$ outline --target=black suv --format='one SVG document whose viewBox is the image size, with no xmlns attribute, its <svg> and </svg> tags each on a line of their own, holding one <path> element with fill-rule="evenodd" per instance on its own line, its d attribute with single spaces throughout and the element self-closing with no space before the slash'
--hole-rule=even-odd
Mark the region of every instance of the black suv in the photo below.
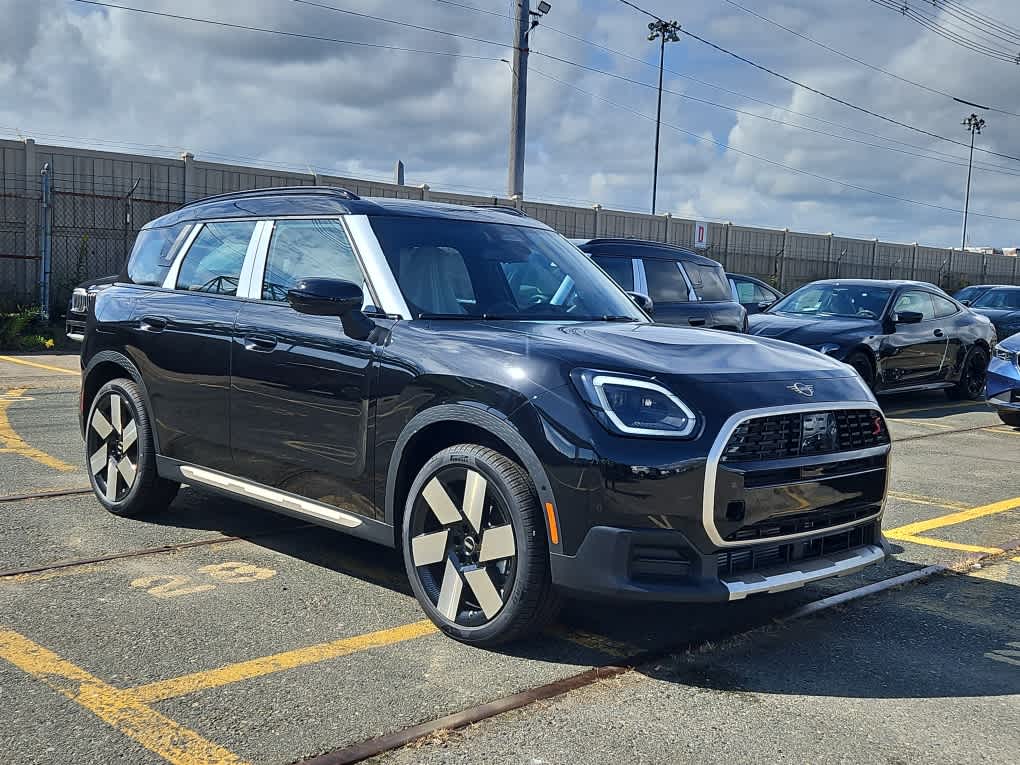
<svg viewBox="0 0 1020 765">
<path fill-rule="evenodd" d="M 561 592 L 664 601 L 732 601 L 854 571 L 884 559 L 881 528 L 890 441 L 875 399 L 849 366 L 782 341 L 654 324 L 619 287 L 566 240 L 539 222 L 511 212 L 387 199 L 361 199 L 343 190 L 309 187 L 243 192 L 202 200 L 152 222 L 140 233 L 125 272 L 90 305 L 82 351 L 81 413 L 89 475 L 98 501 L 118 515 L 165 509 L 182 482 L 232 496 L 402 550 L 407 574 L 424 611 L 446 634 L 474 644 L 493 644 L 533 631 L 553 615 Z"/>
<path fill-rule="evenodd" d="M 679 246 L 644 240 L 603 238 L 590 240 L 571 240 L 626 290 L 650 297 L 656 322 L 741 332 L 747 332 L 747 311 L 734 298 L 723 267 L 716 261 Z"/>
</svg>

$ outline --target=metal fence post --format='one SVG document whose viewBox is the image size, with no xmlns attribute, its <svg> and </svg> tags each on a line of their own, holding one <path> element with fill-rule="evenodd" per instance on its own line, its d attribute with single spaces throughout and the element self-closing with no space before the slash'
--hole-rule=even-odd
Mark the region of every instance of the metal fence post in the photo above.
<svg viewBox="0 0 1020 765">
<path fill-rule="evenodd" d="M 51 317 L 50 294 L 51 260 L 51 234 L 52 230 L 51 213 L 51 192 L 49 168 L 49 163 L 45 163 L 40 173 L 41 177 L 40 226 L 39 237 L 40 245 L 41 267 L 40 292 L 40 312 L 44 320 L 48 322 Z"/>
<path fill-rule="evenodd" d="M 671 223 L 672 217 L 671 212 L 666 212 L 664 215 L 665 219 L 665 223 L 663 241 L 664 243 L 668 243 L 670 241 L 669 236 L 669 231 Z"/>
<path fill-rule="evenodd" d="M 600 229 L 601 217 L 600 213 L 603 207 L 599 204 L 595 204 L 593 207 L 594 212 L 595 224 L 593 238 L 598 238 L 601 234 Z"/>
<path fill-rule="evenodd" d="M 911 266 L 910 275 L 910 280 L 916 280 L 916 269 L 918 250 L 918 243 L 914 242 L 912 245 Z"/>
<path fill-rule="evenodd" d="M 871 261 L 869 278 L 874 279 L 881 278 L 876 276 L 877 258 L 877 251 L 879 239 L 876 237 L 873 242 L 872 254 Z"/>
<path fill-rule="evenodd" d="M 723 254 L 725 267 L 730 268 L 729 260 L 730 252 L 730 235 L 732 224 L 732 222 L 728 221 L 725 225 L 725 231 L 724 250 Z"/>
<path fill-rule="evenodd" d="M 183 173 L 182 204 L 186 204 L 199 196 L 193 192 L 192 186 L 194 179 L 193 163 L 194 157 L 193 153 L 189 152 L 185 152 L 180 155 L 183 166 Z"/>
<path fill-rule="evenodd" d="M 430 188 L 428 184 L 423 183 L 420 187 L 421 193 L 421 197 L 422 201 L 430 201 Z"/>
<path fill-rule="evenodd" d="M 827 245 L 826 264 L 825 274 L 827 278 L 831 278 L 832 255 L 834 240 L 834 234 L 828 231 L 827 235 L 828 241 Z"/>
<path fill-rule="evenodd" d="M 1012 271 L 1012 284 L 1018 284 L 1018 266 L 1020 266 L 1020 255 L 1016 255 L 1018 256 L 1014 256 L 1014 263 Z"/>
<path fill-rule="evenodd" d="M 778 261 L 777 287 L 782 293 L 785 289 L 786 255 L 788 242 L 789 228 L 783 228 L 783 241 L 782 248 L 778 256 Z"/>
</svg>

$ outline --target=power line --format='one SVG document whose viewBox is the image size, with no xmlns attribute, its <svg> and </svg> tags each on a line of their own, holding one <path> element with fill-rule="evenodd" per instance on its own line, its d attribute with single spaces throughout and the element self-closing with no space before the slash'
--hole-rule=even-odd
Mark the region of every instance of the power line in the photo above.
<svg viewBox="0 0 1020 765">
<path fill-rule="evenodd" d="M 725 2 L 767 23 L 805 40 L 834 54 L 904 83 L 908 84 L 933 94 L 957 101 L 961 100 L 949 93 L 894 73 L 831 46 L 803 33 L 784 25 L 753 10 L 733 0 L 722 0 Z M 1016 117 L 1020 117 L 1019 113 L 993 107 L 986 107 L 987 110 L 1001 113 Z"/>
<path fill-rule="evenodd" d="M 909 19 L 939 36 L 959 46 L 992 59 L 1016 64 L 1020 62 L 1020 55 L 1014 55 L 990 48 L 999 43 L 975 40 L 953 30 L 960 26 L 946 20 L 941 20 L 937 17 L 911 8 L 904 0 L 869 0 L 874 4 L 895 11 L 905 18 Z"/>
<path fill-rule="evenodd" d="M 761 98 L 708 81 L 678 70 L 665 67 L 664 71 L 707 88 L 724 93 L 792 115 L 868 137 L 955 160 L 964 160 L 967 158 L 857 128 L 834 120 L 793 109 Z M 651 68 L 658 69 L 657 65 L 641 58 L 544 23 L 541 28 L 613 55 L 618 56 Z M 477 12 L 505 18 L 502 13 L 490 11 L 450 0 L 433 0 L 437 2 L 452 5 Z M 1005 114 L 1014 115 L 1012 112 L 983 106 L 950 96 L 962 103 L 980 108 L 999 111 Z M 1007 170 L 1001 165 L 975 164 L 975 167 L 992 170 Z M 642 9 L 637 9 L 648 17 L 658 18 L 653 14 Z M 741 113 L 733 107 L 718 105 L 723 108 Z M 632 3 L 628 3 L 629 7 L 637 7 Z M 789 125 L 798 126 L 794 123 L 783 123 Z M 962 146 L 967 146 L 962 142 L 957 142 Z"/>
<path fill-rule="evenodd" d="M 971 9 L 965 4 L 956 0 L 941 0 L 942 4 L 944 8 L 955 7 L 963 14 L 987 24 L 992 27 L 1020 37 L 1020 29 L 1005 23 L 985 14 L 980 13 Z"/>
<path fill-rule="evenodd" d="M 473 55 L 450 51 L 439 51 L 336 38 L 233 23 L 217 20 L 145 9 L 95 0 L 71 0 L 82 4 L 120 10 L 153 16 L 240 30 L 344 45 L 405 52 L 426 54 L 478 60 L 499 61 L 497 57 Z"/>
<path fill-rule="evenodd" d="M 838 97 L 792 78 L 710 41 L 688 30 L 681 28 L 681 33 L 701 43 L 775 77 L 841 105 L 909 130 L 964 147 L 969 149 L 969 144 L 901 121 Z M 977 147 L 978 151 L 1014 161 L 1020 162 L 1019 157 Z M 627 0 L 619 1 L 646 15 L 653 16 L 650 12 L 640 8 Z"/>
<path fill-rule="evenodd" d="M 417 30 L 498 46 L 502 48 L 506 47 L 506 43 L 473 36 L 415 24 L 342 8 L 311 0 L 291 0 L 292 2 L 334 12 L 400 26 Z"/>
<path fill-rule="evenodd" d="M 936 204 L 895 195 L 826 176 L 779 162 L 757 154 L 733 147 L 726 143 L 694 132 L 663 121 L 664 126 L 689 136 L 699 141 L 712 144 L 716 146 L 791 172 L 841 186 L 901 202 L 961 215 L 964 211 Z M 601 101 L 639 117 L 654 122 L 655 117 L 636 110 L 578 87 L 569 82 L 534 68 L 533 72 L 590 97 Z M 970 211 L 970 215 L 997 220 L 1020 223 L 1020 219 Z"/>
<path fill-rule="evenodd" d="M 968 162 L 961 158 L 957 161 L 943 158 L 952 155 L 935 156 L 928 154 L 910 151 L 805 126 L 722 104 L 663 87 L 663 92 L 690 101 L 703 104 L 782 126 L 796 128 L 811 133 L 849 142 L 960 167 L 969 167 Z M 533 49 L 531 54 L 569 65 L 573 67 L 653 90 L 657 89 L 656 85 L 576 62 Z M 1020 170 L 1009 170 L 998 166 L 974 165 L 985 171 L 1020 178 Z"/>
</svg>

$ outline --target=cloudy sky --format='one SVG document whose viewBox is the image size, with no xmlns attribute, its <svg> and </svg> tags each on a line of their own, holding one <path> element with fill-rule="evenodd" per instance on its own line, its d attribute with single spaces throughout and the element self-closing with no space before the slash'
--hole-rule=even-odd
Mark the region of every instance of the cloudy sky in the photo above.
<svg viewBox="0 0 1020 765">
<path fill-rule="evenodd" d="M 405 161 L 408 182 L 480 193 L 506 193 L 512 0 L 110 0 L 115 4 L 237 24 L 391 47 L 373 47 L 259 33 L 61 0 L 0 0 L 0 137 L 31 136 L 40 141 L 173 155 L 184 149 L 212 161 L 243 157 L 290 168 L 389 179 L 396 159 Z M 959 247 L 968 148 L 850 109 L 685 37 L 667 47 L 658 212 L 755 225 Z M 906 0 L 928 27 L 882 6 L 891 0 L 640 0 L 639 5 L 703 38 L 794 79 L 902 123 L 967 144 L 969 135 L 959 122 L 971 111 L 950 96 L 990 106 L 978 147 L 1020 159 L 1020 66 L 998 59 L 994 53 L 1020 54 L 1020 3 L 1011 0 L 922 0 Z M 525 189 L 527 198 L 647 211 L 650 201 L 658 49 L 646 39 L 648 18 L 617 0 L 552 0 L 553 9 L 532 36 Z M 968 244 L 1020 245 L 1020 161 L 979 151 L 975 155 Z M 905 82 L 838 55 L 748 13 L 736 4 L 914 84 Z M 368 15 L 449 32 L 456 36 L 371 19 Z M 960 36 L 979 43 L 977 52 L 958 44 Z"/>
</svg>

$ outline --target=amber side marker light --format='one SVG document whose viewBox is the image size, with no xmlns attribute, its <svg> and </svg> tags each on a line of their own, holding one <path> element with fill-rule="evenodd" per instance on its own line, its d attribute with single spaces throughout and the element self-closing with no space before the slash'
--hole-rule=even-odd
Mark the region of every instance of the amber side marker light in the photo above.
<svg viewBox="0 0 1020 765">
<path fill-rule="evenodd" d="M 550 502 L 546 502 L 545 507 L 548 523 L 550 542 L 555 545 L 559 544 L 559 535 L 555 512 L 553 504 Z"/>
</svg>

